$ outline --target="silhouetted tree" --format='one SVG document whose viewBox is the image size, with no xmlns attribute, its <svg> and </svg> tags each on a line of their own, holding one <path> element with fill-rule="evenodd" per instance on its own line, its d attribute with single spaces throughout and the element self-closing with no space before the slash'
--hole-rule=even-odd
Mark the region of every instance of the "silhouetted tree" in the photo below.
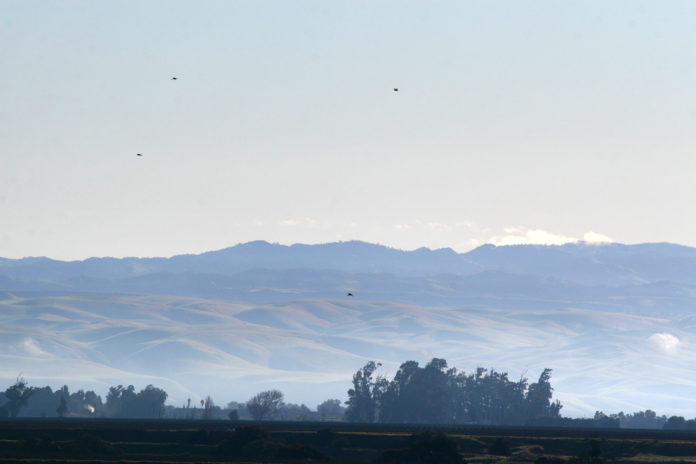
<svg viewBox="0 0 696 464">
<path fill-rule="evenodd" d="M 249 413 L 245 402 L 240 403 L 235 401 L 231 401 L 226 405 L 226 409 L 231 410 L 236 410 L 238 415 L 239 419 L 251 418 L 251 415 Z"/>
<path fill-rule="evenodd" d="M 29 387 L 27 383 L 23 378 L 19 377 L 14 385 L 11 386 L 5 390 L 4 395 L 7 400 L 6 407 L 9 417 L 16 418 L 20 410 L 27 404 L 28 400 L 34 392 L 33 388 Z"/>
<path fill-rule="evenodd" d="M 664 430 L 681 430 L 686 429 L 686 421 L 684 417 L 680 416 L 671 416 L 666 422 L 663 427 Z"/>
<path fill-rule="evenodd" d="M 145 389 L 141 390 L 138 394 L 136 398 L 140 410 L 145 417 L 154 418 L 161 418 L 164 414 L 165 403 L 168 395 L 165 391 L 152 385 L 147 385 Z"/>
<path fill-rule="evenodd" d="M 69 395 L 68 408 L 72 415 L 73 414 L 93 416 L 99 414 L 104 414 L 104 405 L 102 402 L 102 398 L 93 391 L 78 390 L 78 391 Z M 68 393 L 67 386 L 63 386 L 64 395 Z"/>
<path fill-rule="evenodd" d="M 249 412 L 253 419 L 260 421 L 273 416 L 283 401 L 283 394 L 278 390 L 267 390 L 259 393 L 247 401 L 246 405 Z"/>
<path fill-rule="evenodd" d="M 31 394 L 27 399 L 26 403 L 18 413 L 18 417 L 22 416 L 27 417 L 53 417 L 70 414 L 72 416 L 94 416 L 97 412 L 101 413 L 103 408 L 101 397 L 92 391 L 84 392 L 82 389 L 75 393 L 70 393 L 68 387 L 64 385 L 61 389 L 53 391 L 50 386 L 40 387 L 31 387 Z M 4 393 L 0 392 L 0 402 L 6 401 Z M 61 402 L 65 402 L 65 408 L 61 407 Z"/>
<path fill-rule="evenodd" d="M 210 396 L 207 396 L 203 404 L 203 413 L 202 417 L 204 420 L 208 420 L 213 419 L 214 415 L 215 404 Z"/>
<path fill-rule="evenodd" d="M 435 358 L 424 368 L 420 368 L 416 361 L 408 361 L 402 364 L 395 375 L 394 380 L 389 383 L 381 399 L 380 422 L 431 423 L 448 423 L 452 421 L 451 407 L 452 397 L 452 377 L 457 371 L 445 371 L 447 364 L 444 359 Z"/>
<path fill-rule="evenodd" d="M 321 420 L 337 420 L 343 418 L 345 412 L 345 408 L 341 406 L 341 401 L 338 399 L 328 399 L 322 403 L 317 406 L 317 412 Z"/>
<path fill-rule="evenodd" d="M 553 390 L 550 383 L 550 378 L 552 370 L 547 368 L 541 374 L 538 381 L 530 385 L 527 395 L 528 411 L 527 417 L 531 419 L 542 417 L 558 417 L 562 406 L 558 401 L 551 403 L 552 392 Z"/>
<path fill-rule="evenodd" d="M 137 417 L 136 410 L 136 395 L 134 386 L 130 385 L 125 388 L 121 385 L 116 386 L 118 387 L 110 387 L 109 391 L 106 398 L 106 407 L 109 415 L 113 417 Z"/>
<path fill-rule="evenodd" d="M 164 414 L 164 404 L 168 394 L 163 390 L 150 385 L 138 393 L 135 392 L 135 388 L 131 385 L 126 388 L 120 385 L 119 386 L 110 388 L 107 396 L 106 407 L 110 416 L 114 417 L 133 418 L 161 418 Z"/>
<path fill-rule="evenodd" d="M 309 409 L 306 405 L 302 404 L 301 405 L 290 403 L 281 403 L 277 409 L 275 415 L 280 420 L 302 421 L 317 420 L 317 413 Z"/>
<path fill-rule="evenodd" d="M 382 364 L 371 361 L 353 375 L 353 388 L 348 391 L 348 395 L 346 417 L 350 422 L 375 422 L 378 411 L 378 405 L 382 394 L 386 388 L 387 384 L 386 380 L 381 377 L 373 378 L 374 371 Z"/>
<path fill-rule="evenodd" d="M 60 399 L 60 403 L 58 407 L 56 410 L 57 415 L 62 418 L 63 417 L 67 414 L 68 410 L 67 400 L 66 400 L 65 396 L 61 396 Z"/>
<path fill-rule="evenodd" d="M 434 358 L 423 368 L 415 361 L 408 361 L 402 364 L 391 382 L 380 377 L 374 378 L 374 372 L 378 365 L 371 361 L 353 375 L 353 388 L 348 391 L 346 418 L 350 421 L 412 423 L 473 423 L 523 425 L 532 417 L 557 417 L 562 406 L 558 401 L 551 403 L 550 369 L 545 369 L 537 383 L 528 386 L 527 379 L 522 376 L 518 382 L 510 381 L 507 374 L 481 368 L 468 375 L 453 368 L 448 369 L 446 359 Z"/>
<path fill-rule="evenodd" d="M 659 416 L 652 410 L 649 409 L 644 411 L 638 411 L 634 413 L 625 414 L 621 412 L 610 417 L 618 418 L 621 428 L 630 428 L 653 429 L 661 429 L 667 421 L 667 417 L 665 415 Z"/>
<path fill-rule="evenodd" d="M 22 408 L 18 416 L 35 417 L 41 417 L 54 416 L 57 405 L 58 406 L 60 399 L 60 394 L 57 390 L 54 394 L 50 386 L 44 387 L 33 387 L 31 396 L 28 398 L 27 402 Z"/>
</svg>

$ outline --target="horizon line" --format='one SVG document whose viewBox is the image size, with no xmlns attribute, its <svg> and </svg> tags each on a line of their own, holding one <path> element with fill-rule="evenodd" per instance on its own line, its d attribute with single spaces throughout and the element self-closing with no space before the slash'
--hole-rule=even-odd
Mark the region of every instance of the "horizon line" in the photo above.
<svg viewBox="0 0 696 464">
<path fill-rule="evenodd" d="M 82 262 L 94 259 L 114 259 L 118 260 L 131 259 L 169 259 L 182 256 L 199 256 L 210 253 L 220 252 L 242 246 L 261 243 L 268 245 L 289 248 L 297 246 L 305 246 L 309 247 L 356 243 L 384 248 L 407 253 L 425 250 L 433 252 L 440 251 L 449 251 L 458 255 L 465 255 L 480 248 L 545 247 L 543 248 L 562 247 L 569 245 L 580 245 L 590 247 L 617 246 L 669 245 L 687 248 L 696 248 L 691 246 L 667 241 L 628 243 L 613 241 L 599 242 L 582 240 L 580 239 L 563 243 L 534 243 L 496 244 L 488 242 L 475 246 L 465 252 L 459 252 L 450 247 L 432 248 L 425 246 L 414 248 L 401 248 L 384 244 L 357 239 L 310 243 L 299 242 L 287 243 L 258 239 L 238 243 L 221 248 L 197 252 L 186 252 L 163 255 L 135 256 L 131 255 L 115 256 L 111 255 L 91 256 L 80 259 L 58 259 L 43 255 L 31 255 L 18 258 L 9 258 L 0 256 L 0 260 L 17 261 L 32 259 L 43 259 L 61 262 Z"/>
</svg>

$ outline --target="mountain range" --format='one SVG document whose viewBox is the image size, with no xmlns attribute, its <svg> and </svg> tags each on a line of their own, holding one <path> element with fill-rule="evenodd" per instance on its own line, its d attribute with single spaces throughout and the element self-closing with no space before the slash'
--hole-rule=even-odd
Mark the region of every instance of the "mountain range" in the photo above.
<svg viewBox="0 0 696 464">
<path fill-rule="evenodd" d="M 46 258 L 0 259 L 0 383 L 11 383 L 21 372 L 31 383 L 93 388 L 103 392 L 111 385 L 132 383 L 141 388 L 147 383 L 164 386 L 174 404 L 210 394 L 219 402 L 242 401 L 263 388 L 282 388 L 290 402 L 318 403 L 329 397 L 344 398 L 352 373 L 369 360 L 380 360 L 386 373 L 393 373 L 401 362 L 411 359 L 426 362 L 435 355 L 468 372 L 479 365 L 531 376 L 546 367 L 554 369 L 553 386 L 568 415 L 591 415 L 597 409 L 614 412 L 649 408 L 693 417 L 696 413 L 696 374 L 692 370 L 696 293 L 696 249 L 667 243 L 633 245 L 576 243 L 557 246 L 483 246 L 462 254 L 449 249 L 404 251 L 359 241 L 287 246 L 258 241 L 197 255 L 180 255 L 167 258 L 97 258 L 67 262 Z"/>
<path fill-rule="evenodd" d="M 356 280 L 371 296 L 387 293 L 386 297 L 401 300 L 399 295 L 411 288 L 430 287 L 429 283 L 442 281 L 466 291 L 478 289 L 489 280 L 496 291 L 510 292 L 515 287 L 526 289 L 536 286 L 617 286 L 665 283 L 696 285 L 696 249 L 665 243 L 631 245 L 613 244 L 594 245 L 577 243 L 555 246 L 524 245 L 498 247 L 486 244 L 467 253 L 457 253 L 450 249 L 404 251 L 358 241 L 311 245 L 298 244 L 289 246 L 258 241 L 197 255 L 179 255 L 168 258 L 92 258 L 81 261 L 59 261 L 46 258 L 0 259 L 0 288 L 10 290 L 157 293 L 259 300 L 260 294 L 272 299 L 274 291 L 284 295 L 286 287 L 303 291 L 314 297 L 333 297 L 340 288 L 351 287 L 350 282 Z"/>
</svg>

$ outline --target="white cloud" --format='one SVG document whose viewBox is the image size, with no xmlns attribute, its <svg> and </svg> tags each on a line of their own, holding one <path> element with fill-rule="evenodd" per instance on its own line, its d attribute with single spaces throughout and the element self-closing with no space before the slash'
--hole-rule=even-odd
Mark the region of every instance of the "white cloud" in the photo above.
<svg viewBox="0 0 696 464">
<path fill-rule="evenodd" d="M 656 333 L 649 337 L 649 340 L 659 348 L 666 352 L 673 352 L 681 343 L 679 339 L 675 336 L 671 334 L 667 333 Z"/>
<path fill-rule="evenodd" d="M 594 243 L 611 243 L 615 241 L 613 239 L 603 234 L 590 231 L 585 233 L 583 237 L 583 242 Z"/>
<path fill-rule="evenodd" d="M 50 353 L 48 353 L 42 349 L 35 340 L 31 338 L 28 338 L 23 341 L 22 345 L 25 352 L 31 355 L 36 356 L 50 356 Z"/>
<path fill-rule="evenodd" d="M 513 227 L 507 227 L 503 229 L 504 234 L 492 236 L 486 241 L 497 246 L 530 244 L 541 245 L 560 245 L 581 242 L 578 238 L 561 234 L 557 234 L 540 229 L 529 229 L 523 226 L 517 226 Z M 582 241 L 595 244 L 615 242 L 612 238 L 600 233 L 590 231 L 583 235 Z"/>
<path fill-rule="evenodd" d="M 486 241 L 497 246 L 506 245 L 536 244 L 541 245 L 559 245 L 567 243 L 578 242 L 576 238 L 550 232 L 539 229 L 529 229 L 520 226 L 504 228 L 505 235 L 493 236 Z"/>
</svg>

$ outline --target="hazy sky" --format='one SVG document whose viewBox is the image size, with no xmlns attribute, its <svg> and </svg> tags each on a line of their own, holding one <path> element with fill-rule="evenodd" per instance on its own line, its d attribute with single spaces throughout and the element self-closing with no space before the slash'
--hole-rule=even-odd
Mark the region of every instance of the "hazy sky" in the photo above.
<svg viewBox="0 0 696 464">
<path fill-rule="evenodd" d="M 626 1 L 317 1 L 60 1 L 0 0 L 0 257 L 45 256 L 72 260 L 92 256 L 150 256 L 205 251 L 257 239 L 286 243 L 359 239 L 403 248 L 452 247 L 461 252 L 488 241 L 499 243 L 612 239 L 622 242 L 669 241 L 696 246 L 695 179 L 696 73 L 696 2 Z"/>
</svg>

